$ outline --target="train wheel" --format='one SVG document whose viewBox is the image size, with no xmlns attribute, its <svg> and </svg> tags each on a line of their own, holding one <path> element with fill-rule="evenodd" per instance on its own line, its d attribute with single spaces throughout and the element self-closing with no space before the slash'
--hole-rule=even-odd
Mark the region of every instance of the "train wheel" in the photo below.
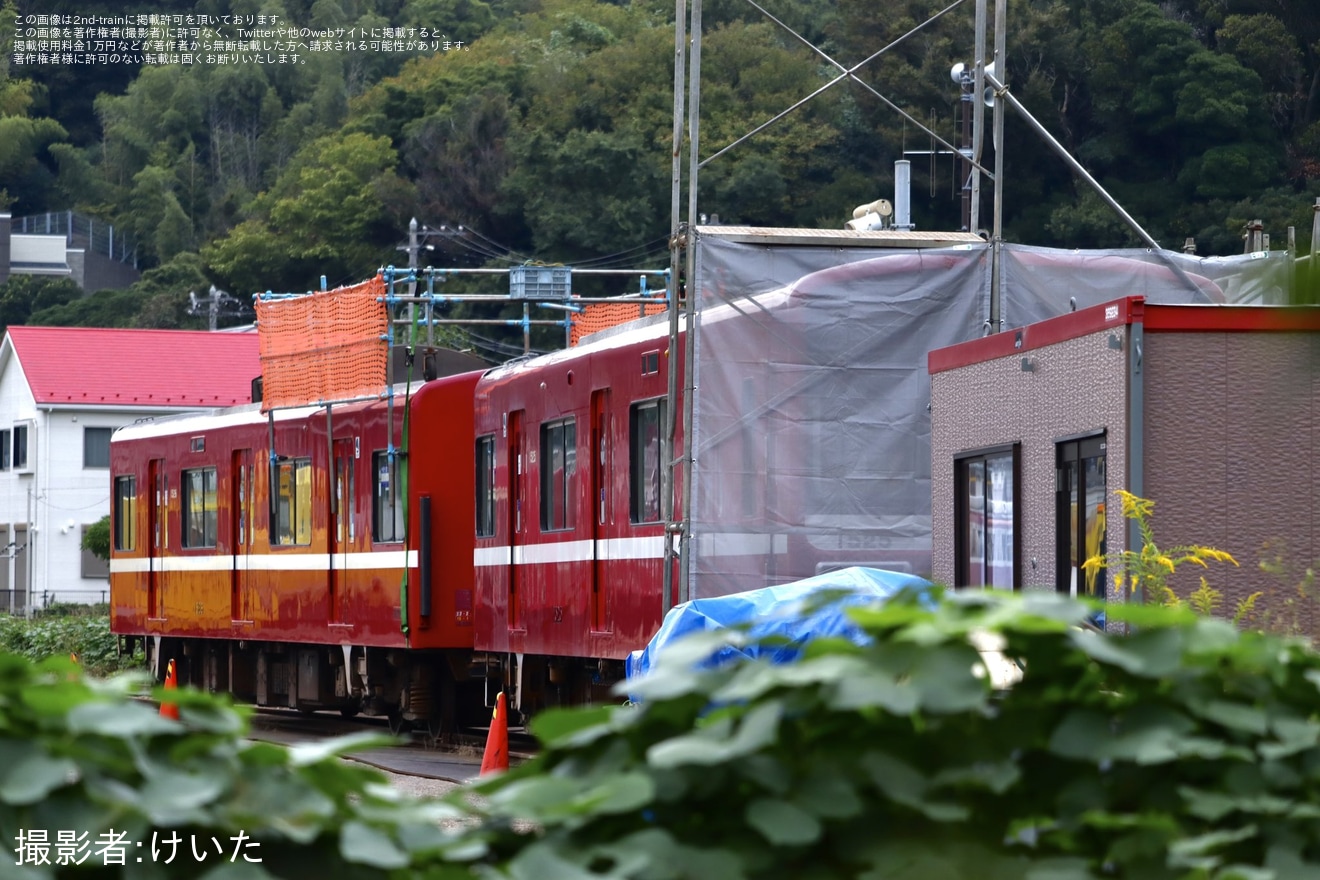
<svg viewBox="0 0 1320 880">
<path fill-rule="evenodd" d="M 391 733 L 395 735 L 401 735 L 411 729 L 411 722 L 403 718 L 402 712 L 397 709 L 393 709 L 386 715 Z"/>
</svg>

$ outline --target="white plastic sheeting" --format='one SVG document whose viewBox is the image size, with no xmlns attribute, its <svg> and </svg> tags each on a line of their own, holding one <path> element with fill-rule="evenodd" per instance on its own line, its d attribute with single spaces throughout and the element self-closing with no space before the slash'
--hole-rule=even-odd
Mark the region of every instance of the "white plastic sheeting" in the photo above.
<svg viewBox="0 0 1320 880">
<path fill-rule="evenodd" d="M 720 237 L 718 229 L 704 228 L 697 233 L 692 495 L 689 598 L 716 596 L 792 581 L 853 564 L 926 576 L 931 568 L 929 351 L 988 333 L 991 264 L 989 244 L 919 250 L 858 247 L 854 241 L 778 244 L 768 235 L 753 245 Z M 1146 251 L 1065 251 L 1005 245 L 1002 254 L 1002 330 L 1133 294 L 1161 303 L 1285 302 L 1289 261 L 1284 254 L 1207 259 Z"/>
</svg>

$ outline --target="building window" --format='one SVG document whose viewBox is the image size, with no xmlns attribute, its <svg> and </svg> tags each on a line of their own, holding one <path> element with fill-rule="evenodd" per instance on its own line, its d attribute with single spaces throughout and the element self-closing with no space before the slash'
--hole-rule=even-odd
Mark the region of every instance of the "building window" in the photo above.
<svg viewBox="0 0 1320 880">
<path fill-rule="evenodd" d="M 108 579 L 110 571 L 108 559 L 102 559 L 87 549 L 81 549 L 81 577 L 88 579 Z M 84 524 L 81 528 L 81 533 L 83 540 L 90 526 Z"/>
<path fill-rule="evenodd" d="M 404 536 L 403 498 L 399 482 L 394 476 L 398 466 L 391 467 L 389 452 L 379 451 L 373 454 L 373 540 L 379 543 L 403 542 Z"/>
<path fill-rule="evenodd" d="M 215 547 L 217 542 L 217 472 L 215 467 L 183 470 L 182 488 L 183 494 L 181 505 L 184 523 L 183 546 L 187 548 Z"/>
<path fill-rule="evenodd" d="M 299 459 L 280 463 L 276 468 L 277 480 L 275 545 L 306 545 L 311 543 L 311 464 L 309 459 Z"/>
<path fill-rule="evenodd" d="M 101 427 L 84 427 L 84 468 L 108 468 L 110 464 L 110 442 L 113 429 Z"/>
<path fill-rule="evenodd" d="M 1081 566 L 1089 557 L 1106 555 L 1106 436 L 1100 435 L 1056 443 L 1057 524 L 1056 529 L 1057 591 L 1076 596 L 1087 596 L 1103 600 L 1106 596 L 1106 573 L 1104 568 L 1085 570 Z"/>
<path fill-rule="evenodd" d="M 9 470 L 11 466 L 12 438 L 12 433 L 10 429 L 0 430 L 0 470 Z"/>
<path fill-rule="evenodd" d="M 136 513 L 137 500 L 134 476 L 118 476 L 114 482 L 113 523 L 113 533 L 114 549 L 121 551 L 131 551 L 135 549 L 137 524 Z"/>
<path fill-rule="evenodd" d="M 962 455 L 955 460 L 955 552 L 957 563 L 955 570 L 955 587 L 1020 588 L 1019 506 L 1016 502 L 1016 489 L 1019 483 L 1019 447 L 1015 444 Z"/>
<path fill-rule="evenodd" d="M 573 507 L 573 493 L 576 458 L 576 435 L 575 420 L 571 419 L 542 425 L 540 454 L 541 520 L 541 531 L 548 531 L 570 529 L 574 526 Z"/>
<path fill-rule="evenodd" d="M 12 466 L 16 469 L 26 469 L 28 465 L 28 448 L 29 426 L 25 425 L 14 425 L 12 436 Z"/>
<path fill-rule="evenodd" d="M 661 502 L 664 478 L 665 443 L 662 434 L 666 410 L 664 400 L 656 400 L 635 404 L 630 409 L 630 518 L 632 523 L 661 522 Z"/>
<path fill-rule="evenodd" d="M 479 438 L 476 443 L 476 535 L 484 537 L 494 536 L 495 532 L 495 511 L 494 472 L 495 468 L 494 439 L 493 435 Z"/>
</svg>

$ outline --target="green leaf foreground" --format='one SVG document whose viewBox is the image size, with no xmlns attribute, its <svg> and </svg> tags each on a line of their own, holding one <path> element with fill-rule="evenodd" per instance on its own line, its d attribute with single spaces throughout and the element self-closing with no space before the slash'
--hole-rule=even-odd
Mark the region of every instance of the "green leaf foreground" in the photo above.
<svg viewBox="0 0 1320 880">
<path fill-rule="evenodd" d="M 514 770 L 428 802 L 403 797 L 376 772 L 337 757 L 365 742 L 360 736 L 291 750 L 246 740 L 243 714 L 208 695 L 179 690 L 180 723 L 127 699 L 140 679 L 85 680 L 65 661 L 37 665 L 0 655 L 0 828 L 12 848 L 20 830 L 59 830 L 99 836 L 112 828 L 149 847 L 153 833 L 179 832 L 185 848 L 172 865 L 15 866 L 0 858 L 0 877 L 236 877 L 613 878 L 912 878 L 1189 878 L 1210 880 L 1320 877 L 1320 658 L 1305 644 L 1232 628 L 1178 609 L 1142 611 L 1140 632 L 1126 638 L 1079 631 L 1086 607 L 1055 597 L 955 593 L 930 610 L 900 599 L 854 611 L 871 644 L 819 641 L 792 665 L 745 662 L 713 670 L 693 665 L 719 646 L 716 637 L 661 657 L 652 679 L 630 684 L 641 704 L 548 712 L 533 722 L 543 752 Z M 261 864 L 195 861 L 186 847 L 190 836 L 227 841 L 242 831 L 256 842 Z M 993 634 L 1024 673 L 1008 690 L 993 690 L 968 639 Z"/>
<path fill-rule="evenodd" d="M 1141 608 L 1136 633 L 1117 637 L 1078 629 L 1090 609 L 1061 596 L 950 594 L 934 611 L 901 600 L 852 612 L 872 644 L 816 643 L 793 665 L 745 662 L 719 669 L 693 667 L 718 641 L 662 656 L 650 678 L 628 684 L 640 705 L 553 714 L 537 728 L 546 745 L 540 757 L 463 795 L 485 849 L 480 861 L 493 877 L 533 876 L 533 867 L 566 877 L 655 878 L 713 877 L 928 878 L 1298 878 L 1320 873 L 1320 658 L 1303 642 L 1246 632 L 1177 608 Z M 996 692 L 979 669 L 969 636 L 996 633 L 1024 675 L 1013 687 Z"/>
</svg>

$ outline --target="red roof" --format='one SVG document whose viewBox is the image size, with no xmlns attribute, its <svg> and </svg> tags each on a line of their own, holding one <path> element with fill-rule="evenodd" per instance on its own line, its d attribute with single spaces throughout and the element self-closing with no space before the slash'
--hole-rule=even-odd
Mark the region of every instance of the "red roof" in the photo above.
<svg viewBox="0 0 1320 880">
<path fill-rule="evenodd" d="M 1032 324 L 934 350 L 928 353 L 928 371 L 932 374 L 1017 354 L 1099 332 L 1109 327 L 1142 323 L 1146 332 L 1320 332 L 1320 308 L 1313 305 L 1290 306 L 1205 304 L 1150 304 L 1141 296 L 1130 296 L 1045 319 Z"/>
<path fill-rule="evenodd" d="M 257 333 L 58 327 L 9 326 L 7 334 L 37 404 L 143 407 L 219 407 L 251 402 L 251 381 L 260 375 Z"/>
</svg>

